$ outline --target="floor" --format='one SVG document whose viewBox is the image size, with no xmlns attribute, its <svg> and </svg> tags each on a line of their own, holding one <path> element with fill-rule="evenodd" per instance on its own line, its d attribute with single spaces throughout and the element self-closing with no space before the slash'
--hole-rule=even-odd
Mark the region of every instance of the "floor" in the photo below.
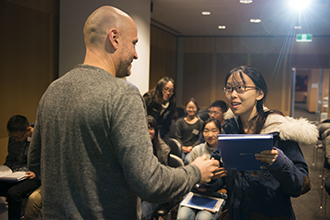
<svg viewBox="0 0 330 220">
<path fill-rule="evenodd" d="M 309 173 L 312 185 L 312 189 L 307 193 L 297 198 L 292 198 L 292 202 L 293 206 L 296 216 L 297 220 L 317 220 L 330 219 L 330 196 L 325 194 L 324 188 L 320 188 L 323 184 L 323 179 L 330 171 L 326 169 L 324 170 L 322 169 L 323 163 L 323 151 L 321 148 L 314 152 L 314 146 L 301 146 L 302 151 L 304 155 L 306 161 L 309 167 Z M 312 123 L 317 123 L 321 117 L 317 114 L 308 112 L 305 107 L 305 103 L 295 103 L 294 117 L 297 118 L 303 117 L 309 119 Z M 323 177 L 322 175 L 322 171 L 324 171 Z M 325 206 L 325 201 L 327 203 Z"/>
</svg>

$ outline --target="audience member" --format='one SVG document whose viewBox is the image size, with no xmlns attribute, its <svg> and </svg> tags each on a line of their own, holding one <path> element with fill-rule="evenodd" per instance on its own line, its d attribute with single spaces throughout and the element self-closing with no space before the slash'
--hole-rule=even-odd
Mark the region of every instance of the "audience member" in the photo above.
<svg viewBox="0 0 330 220">
<path fill-rule="evenodd" d="M 218 135 L 221 131 L 221 124 L 216 119 L 210 118 L 205 121 L 203 126 L 202 133 L 206 142 L 201 144 L 197 146 L 192 150 L 191 155 L 190 162 L 194 161 L 198 157 L 204 155 L 209 158 L 216 147 L 218 142 Z M 200 210 L 192 208 L 185 206 L 179 206 L 177 218 L 179 220 L 194 220 L 192 219 L 201 220 L 215 220 L 219 217 L 219 212 L 214 213 L 206 210 Z M 225 176 L 227 172 L 223 172 L 223 176 Z"/>
<path fill-rule="evenodd" d="M 155 118 L 159 127 L 160 136 L 167 144 L 170 134 L 170 128 L 172 121 L 177 118 L 176 107 L 175 89 L 175 85 L 174 80 L 168 77 L 164 77 L 159 80 L 155 88 L 149 91 L 143 95 L 147 108 L 147 113 Z"/>
<path fill-rule="evenodd" d="M 213 118 L 219 121 L 221 125 L 222 126 L 225 122 L 224 115 L 227 110 L 227 105 L 224 101 L 220 100 L 216 100 L 211 104 L 209 110 L 210 108 L 209 114 L 210 118 Z M 204 143 L 205 141 L 202 134 L 201 134 L 199 138 L 199 143 Z"/>
<path fill-rule="evenodd" d="M 8 152 L 4 165 L 8 166 L 13 172 L 18 171 L 26 171 L 26 179 L 19 182 L 12 182 L 0 181 L 0 195 L 7 197 L 8 207 L 8 220 L 17 220 L 21 218 L 21 212 L 22 214 L 21 206 L 22 198 L 27 196 L 41 185 L 40 179 L 36 178 L 35 173 L 28 170 L 27 165 L 27 160 L 28 150 L 30 145 L 30 141 L 34 129 L 33 126 L 35 125 L 29 123 L 26 117 L 19 115 L 15 115 L 9 119 L 7 125 L 7 129 L 9 133 Z"/>
<path fill-rule="evenodd" d="M 309 191 L 311 186 L 308 174 L 308 168 L 301 150 L 298 144 L 307 144 L 312 145 L 316 143 L 318 136 L 318 131 L 316 127 L 304 119 L 295 119 L 288 117 L 284 117 L 279 111 L 266 109 L 263 104 L 267 94 L 267 86 L 265 81 L 260 72 L 253 68 L 246 66 L 241 66 L 230 71 L 225 78 L 225 85 L 224 90 L 230 109 L 226 114 L 227 122 L 222 126 L 224 134 L 273 134 L 274 138 L 274 146 L 272 150 L 263 151 L 255 155 L 255 158 L 265 163 L 266 169 L 255 171 L 250 171 L 228 170 L 227 176 L 205 185 L 206 188 L 215 191 L 226 184 L 228 198 L 224 208 L 221 212 L 220 217 L 222 219 L 295 219 L 294 211 L 291 204 L 290 197 L 297 197 Z M 219 148 L 217 147 L 212 156 L 220 160 Z"/>
<path fill-rule="evenodd" d="M 208 160 L 204 157 L 197 158 L 192 165 L 174 169 L 160 164 L 154 154 L 146 123 L 147 119 L 143 99 L 136 87 L 121 78 L 131 75 L 131 64 L 133 60 L 138 58 L 135 47 L 138 40 L 136 26 L 131 17 L 119 9 L 109 6 L 102 6 L 92 13 L 85 22 L 84 31 L 86 50 L 84 62 L 55 81 L 50 85 L 39 102 L 35 127 L 29 152 L 28 163 L 29 168 L 41 176 L 42 184 L 42 203 L 44 219 L 141 219 L 140 198 L 148 202 L 161 203 L 185 195 L 197 182 L 204 183 L 218 177 L 219 162 L 215 160 Z"/>
<path fill-rule="evenodd" d="M 179 118 L 176 122 L 176 139 L 181 143 L 182 149 L 182 158 L 185 164 L 189 164 L 191 150 L 198 144 L 198 138 L 201 131 L 203 125 L 203 121 L 196 116 L 196 113 L 198 109 L 198 107 L 197 103 L 194 99 L 190 99 L 186 104 L 185 106 L 187 114 L 187 116 L 183 118 Z"/>
<path fill-rule="evenodd" d="M 153 150 L 154 155 L 158 158 L 158 160 L 161 164 L 168 165 L 168 160 L 169 154 L 171 150 L 169 146 L 167 146 L 165 142 L 159 137 L 158 136 L 158 126 L 156 121 L 153 117 L 149 115 L 147 119 L 148 121 L 148 131 L 150 138 L 152 142 Z M 141 204 L 142 216 L 141 220 L 151 220 L 155 211 L 157 211 L 160 206 L 159 204 L 151 203 L 150 203 L 146 201 L 142 201 Z"/>
</svg>

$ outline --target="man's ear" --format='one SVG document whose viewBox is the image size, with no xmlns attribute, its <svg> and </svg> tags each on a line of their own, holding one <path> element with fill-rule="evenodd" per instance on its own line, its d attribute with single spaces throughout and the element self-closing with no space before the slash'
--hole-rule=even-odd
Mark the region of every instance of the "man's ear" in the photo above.
<svg viewBox="0 0 330 220">
<path fill-rule="evenodd" d="M 119 32 L 115 29 L 111 29 L 109 32 L 108 36 L 110 43 L 116 51 L 118 48 L 118 46 L 120 41 L 119 36 Z"/>
<path fill-rule="evenodd" d="M 259 101 L 260 100 L 264 97 L 264 92 L 261 90 L 257 90 L 258 92 L 257 100 Z"/>
</svg>

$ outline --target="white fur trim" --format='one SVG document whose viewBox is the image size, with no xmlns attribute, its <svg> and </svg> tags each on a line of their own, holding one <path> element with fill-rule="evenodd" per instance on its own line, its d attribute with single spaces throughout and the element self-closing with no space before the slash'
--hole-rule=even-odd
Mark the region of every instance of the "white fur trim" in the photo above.
<svg viewBox="0 0 330 220">
<path fill-rule="evenodd" d="M 279 137 L 280 135 L 281 140 L 291 140 L 300 143 L 300 144 L 311 145 L 315 144 L 317 142 L 319 134 L 317 127 L 309 122 L 307 119 L 303 118 L 296 119 L 291 117 L 285 117 L 278 114 L 270 114 L 267 118 L 263 130 L 260 132 L 263 134 L 275 132 L 279 132 Z M 225 119 L 229 119 L 234 117 L 238 119 L 230 109 L 225 113 Z M 268 109 L 264 107 L 265 110 Z"/>
</svg>

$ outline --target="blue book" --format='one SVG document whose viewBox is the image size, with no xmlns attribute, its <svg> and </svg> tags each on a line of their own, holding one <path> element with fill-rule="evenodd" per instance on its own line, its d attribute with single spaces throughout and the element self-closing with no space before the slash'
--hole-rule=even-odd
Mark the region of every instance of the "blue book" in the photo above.
<svg viewBox="0 0 330 220">
<path fill-rule="evenodd" d="M 189 192 L 179 205 L 185 206 L 196 209 L 201 210 L 206 210 L 214 213 L 220 210 L 220 209 L 225 203 L 225 199 L 221 198 L 212 197 L 208 196 L 203 196 L 199 194 L 193 192 Z"/>
<path fill-rule="evenodd" d="M 273 146 L 273 135 L 271 134 L 224 134 L 218 134 L 218 144 L 224 168 L 227 170 L 243 170 L 241 171 L 250 170 L 259 170 L 266 169 L 265 163 L 255 159 L 255 155 L 265 150 L 271 150 Z"/>
</svg>

